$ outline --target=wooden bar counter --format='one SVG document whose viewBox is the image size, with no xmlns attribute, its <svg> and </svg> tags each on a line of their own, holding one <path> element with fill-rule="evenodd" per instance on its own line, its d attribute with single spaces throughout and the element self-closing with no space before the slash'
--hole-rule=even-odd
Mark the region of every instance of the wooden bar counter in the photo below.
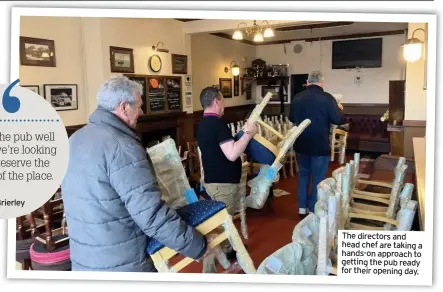
<svg viewBox="0 0 443 292">
<path fill-rule="evenodd" d="M 425 194 L 426 178 L 425 172 L 426 168 L 426 142 L 425 138 L 421 137 L 414 137 L 413 140 L 414 158 L 415 162 L 416 178 L 416 189 L 418 204 L 418 212 L 420 228 L 421 232 L 425 230 L 425 204 L 426 192 Z"/>
</svg>

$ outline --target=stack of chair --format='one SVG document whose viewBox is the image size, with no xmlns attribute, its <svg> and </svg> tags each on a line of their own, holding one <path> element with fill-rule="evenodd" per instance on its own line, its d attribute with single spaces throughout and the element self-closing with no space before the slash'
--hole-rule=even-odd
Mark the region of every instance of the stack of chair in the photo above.
<svg viewBox="0 0 443 292">
<path fill-rule="evenodd" d="M 356 186 L 360 183 L 381 185 L 380 182 L 361 180 L 358 174 L 358 165 L 359 155 L 355 154 L 355 161 L 351 161 L 344 166 L 334 171 L 333 175 L 339 180 L 341 176 L 341 217 L 340 228 L 352 230 L 396 230 L 409 231 L 411 229 L 417 206 L 417 202 L 411 199 L 414 185 L 410 183 L 403 184 L 404 173 L 407 166 L 404 163 L 404 159 L 399 159 L 397 166 L 394 170 L 395 176 L 394 183 L 383 185 L 390 188 L 391 192 L 387 193 L 363 192 L 358 190 Z"/>
</svg>

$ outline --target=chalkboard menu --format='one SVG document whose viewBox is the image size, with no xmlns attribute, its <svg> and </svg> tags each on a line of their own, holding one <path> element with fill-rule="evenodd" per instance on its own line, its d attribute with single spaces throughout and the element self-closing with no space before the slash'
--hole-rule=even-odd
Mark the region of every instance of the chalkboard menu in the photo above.
<svg viewBox="0 0 443 292">
<path fill-rule="evenodd" d="M 146 77 L 144 76 L 128 75 L 127 77 L 131 80 L 136 82 L 140 84 L 142 86 L 143 92 L 141 97 L 142 99 L 142 109 L 145 115 L 148 111 L 147 112 L 146 101 Z"/>
<path fill-rule="evenodd" d="M 149 111 L 152 112 L 164 112 L 165 110 L 165 79 L 162 77 L 149 77 L 148 80 L 149 88 L 148 93 L 149 91 Z"/>
<path fill-rule="evenodd" d="M 159 114 L 171 112 L 178 112 L 182 111 L 182 92 L 181 83 L 182 77 L 180 76 L 142 75 L 134 74 L 123 74 L 130 79 L 142 85 L 143 89 L 143 93 L 142 97 L 143 105 L 142 109 L 145 114 Z"/>
<path fill-rule="evenodd" d="M 179 77 L 168 77 L 166 80 L 167 96 L 168 110 L 173 111 L 177 110 L 181 110 L 181 78 Z"/>
</svg>

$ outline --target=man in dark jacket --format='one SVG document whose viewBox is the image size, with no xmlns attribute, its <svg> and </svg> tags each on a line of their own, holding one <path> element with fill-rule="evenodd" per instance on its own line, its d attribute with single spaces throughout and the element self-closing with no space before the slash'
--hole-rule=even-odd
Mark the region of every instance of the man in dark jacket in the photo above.
<svg viewBox="0 0 443 292">
<path fill-rule="evenodd" d="M 155 239 L 172 249 L 188 257 L 199 259 L 207 253 L 207 242 L 205 237 L 181 220 L 177 213 L 163 202 L 153 168 L 144 149 L 136 136 L 135 130 L 138 118 L 142 113 L 141 86 L 122 76 L 117 76 L 105 82 L 101 87 L 98 94 L 98 107 L 89 118 L 89 123 L 71 136 L 69 164 L 62 186 L 62 193 L 69 232 L 72 271 L 104 271 L 145 272 L 156 271 L 152 264 L 152 260 L 145 254 L 149 237 Z"/>
<path fill-rule="evenodd" d="M 311 124 L 303 131 L 294 144 L 294 149 L 296 153 L 296 157 L 299 167 L 298 191 L 299 209 L 299 214 L 307 214 L 307 207 L 310 212 L 314 212 L 314 207 L 317 201 L 317 185 L 326 178 L 328 168 L 330 159 L 330 140 L 329 136 L 331 123 L 339 125 L 343 123 L 342 112 L 343 108 L 341 104 L 337 104 L 336 99 L 330 94 L 324 91 L 323 87 L 324 83 L 324 79 L 322 73 L 318 71 L 314 71 L 309 74 L 307 82 L 307 88 L 293 97 L 291 104 L 289 119 L 293 123 L 298 126 L 304 119 L 311 119 Z M 312 178 L 312 182 L 311 193 L 308 200 L 309 183 Z"/>
</svg>

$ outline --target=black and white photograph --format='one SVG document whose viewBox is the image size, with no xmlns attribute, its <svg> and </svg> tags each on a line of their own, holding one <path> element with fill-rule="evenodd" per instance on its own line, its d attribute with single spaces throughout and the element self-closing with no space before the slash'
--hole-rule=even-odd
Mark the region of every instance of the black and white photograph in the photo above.
<svg viewBox="0 0 443 292">
<path fill-rule="evenodd" d="M 73 84 L 74 85 L 51 85 L 45 84 L 44 89 L 45 99 L 58 111 L 70 110 L 74 110 L 78 109 L 77 85 Z"/>
<path fill-rule="evenodd" d="M 36 38 L 24 37 L 20 37 L 20 55 L 21 65 L 30 66 L 56 67 L 55 52 L 55 46 L 53 40 L 40 39 Z"/>
</svg>

